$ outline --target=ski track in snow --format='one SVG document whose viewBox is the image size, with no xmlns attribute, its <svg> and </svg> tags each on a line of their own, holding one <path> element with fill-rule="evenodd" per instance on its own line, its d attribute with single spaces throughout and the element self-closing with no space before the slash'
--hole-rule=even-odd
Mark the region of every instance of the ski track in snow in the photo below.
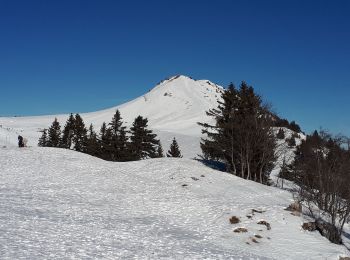
<svg viewBox="0 0 350 260">
<path fill-rule="evenodd" d="M 332 244 L 315 232 L 306 232 L 301 230 L 302 219 L 283 210 L 292 200 L 290 193 L 276 188 L 261 185 L 235 177 L 225 173 L 213 170 L 194 160 L 165 158 L 125 163 L 107 162 L 78 152 L 55 148 L 9 148 L 0 150 L 0 259 L 196 259 L 337 259 L 340 254 L 346 255 L 346 248 Z M 272 229 L 268 231 L 265 226 L 255 224 L 262 218 L 271 223 Z M 265 210 L 262 214 L 256 213 L 251 220 L 246 217 L 253 208 Z M 239 217 L 243 221 L 236 225 L 230 225 L 229 218 L 234 215 Z M 249 232 L 242 234 L 233 233 L 233 228 L 244 226 Z M 258 244 L 251 242 L 251 237 L 257 234 L 262 236 Z"/>
</svg>

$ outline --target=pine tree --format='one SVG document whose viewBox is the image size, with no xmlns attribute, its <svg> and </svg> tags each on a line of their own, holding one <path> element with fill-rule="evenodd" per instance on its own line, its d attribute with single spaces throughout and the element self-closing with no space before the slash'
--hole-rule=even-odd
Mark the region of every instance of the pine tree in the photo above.
<svg viewBox="0 0 350 260">
<path fill-rule="evenodd" d="M 79 114 L 76 114 L 75 117 L 75 122 L 73 132 L 73 137 L 72 139 L 74 147 L 74 150 L 81 152 L 86 152 L 86 151 L 87 131 L 84 123 L 83 120 Z"/>
<path fill-rule="evenodd" d="M 111 122 L 109 123 L 109 127 L 111 136 L 110 141 L 110 155 L 112 160 L 115 161 L 125 161 L 127 156 L 127 143 L 128 139 L 126 135 L 126 127 L 122 126 L 123 124 L 121 116 L 119 110 L 116 110 Z"/>
<path fill-rule="evenodd" d="M 294 121 L 292 121 L 289 126 L 289 128 L 293 131 L 297 133 L 300 133 L 301 131 L 301 129 L 299 125 Z"/>
<path fill-rule="evenodd" d="M 281 139 L 281 140 L 285 138 L 285 133 L 283 129 L 281 128 L 280 128 L 276 136 L 277 139 Z"/>
<path fill-rule="evenodd" d="M 209 110 L 207 114 L 215 119 L 215 125 L 211 125 L 206 123 L 199 123 L 203 128 L 202 133 L 207 135 L 207 139 L 202 139 L 201 144 L 204 159 L 220 161 L 225 163 L 228 171 L 243 178 L 253 180 L 262 183 L 268 183 L 269 175 L 276 159 L 274 151 L 276 147 L 276 143 L 274 135 L 271 128 L 273 124 L 271 117 L 271 112 L 267 106 L 263 104 L 261 97 L 255 93 L 253 88 L 242 82 L 238 91 L 232 83 L 224 92 L 217 108 Z"/>
<path fill-rule="evenodd" d="M 40 138 L 39 137 L 38 146 L 41 147 L 46 147 L 47 145 L 47 138 L 48 140 L 47 133 L 47 129 L 44 129 L 39 132 L 42 132 L 42 134 Z"/>
<path fill-rule="evenodd" d="M 148 121 L 147 118 L 143 118 L 142 116 L 138 116 L 134 121 L 132 126 L 130 129 L 131 135 L 130 139 L 131 139 L 130 147 L 131 151 L 131 155 L 134 160 L 137 160 L 149 158 L 157 158 L 157 148 L 159 144 L 159 140 L 156 139 L 156 134 L 153 133 L 152 130 L 147 129 L 148 125 Z"/>
<path fill-rule="evenodd" d="M 164 157 L 164 153 L 161 143 L 159 143 L 157 150 L 157 157 L 160 158 Z"/>
<path fill-rule="evenodd" d="M 58 147 L 60 143 L 60 138 L 61 132 L 60 128 L 61 128 L 59 123 L 57 119 L 56 117 L 52 124 L 48 130 L 47 146 L 50 147 Z"/>
<path fill-rule="evenodd" d="M 167 157 L 176 157 L 180 158 L 182 157 L 181 152 L 179 148 L 178 144 L 175 138 L 174 136 L 174 138 L 171 145 L 170 144 L 170 148 L 168 152 L 167 153 Z"/>
<path fill-rule="evenodd" d="M 67 119 L 66 123 L 62 132 L 62 136 L 60 144 L 60 147 L 70 149 L 72 145 L 72 141 L 74 133 L 75 118 L 74 118 L 73 114 L 70 114 L 69 118 Z"/>
<path fill-rule="evenodd" d="M 289 147 L 295 147 L 296 146 L 296 142 L 295 137 L 292 136 L 286 140 Z"/>
<path fill-rule="evenodd" d="M 86 153 L 90 154 L 90 155 L 98 157 L 100 154 L 100 147 L 97 139 L 97 135 L 95 132 L 92 124 L 90 124 L 88 131 L 87 137 L 86 148 Z"/>
<path fill-rule="evenodd" d="M 99 157 L 105 160 L 111 160 L 111 154 L 110 156 L 111 146 L 111 130 L 107 128 L 107 126 L 105 122 L 103 122 L 102 127 L 101 125 L 98 141 L 100 149 L 100 153 Z"/>
</svg>

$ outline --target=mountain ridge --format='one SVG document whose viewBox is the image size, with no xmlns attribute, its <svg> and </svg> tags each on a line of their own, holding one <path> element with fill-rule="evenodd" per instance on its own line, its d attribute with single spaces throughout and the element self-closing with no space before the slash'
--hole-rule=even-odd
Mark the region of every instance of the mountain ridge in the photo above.
<svg viewBox="0 0 350 260">
<path fill-rule="evenodd" d="M 187 76 L 181 75 L 176 75 L 162 81 L 145 94 L 123 104 L 106 109 L 87 113 L 80 113 L 86 125 L 93 124 L 96 130 L 98 131 L 103 122 L 109 123 L 116 110 L 119 110 L 126 126 L 130 127 L 134 119 L 139 115 L 148 118 L 150 128 L 154 130 L 159 136 L 164 147 L 169 144 L 174 136 L 178 139 L 180 147 L 190 146 L 189 152 L 184 151 L 184 156 L 190 158 L 194 157 L 200 153 L 199 142 L 201 135 L 201 129 L 196 122 L 206 122 L 211 119 L 206 116 L 206 111 L 217 106 L 217 101 L 221 98 L 221 94 L 224 89 L 220 86 L 208 80 L 195 80 Z M 17 145 L 17 135 L 21 134 L 27 138 L 31 146 L 36 146 L 40 134 L 40 130 L 48 128 L 56 117 L 62 126 L 70 115 L 66 114 L 54 115 L 23 117 L 0 117 L 0 145 Z"/>
</svg>

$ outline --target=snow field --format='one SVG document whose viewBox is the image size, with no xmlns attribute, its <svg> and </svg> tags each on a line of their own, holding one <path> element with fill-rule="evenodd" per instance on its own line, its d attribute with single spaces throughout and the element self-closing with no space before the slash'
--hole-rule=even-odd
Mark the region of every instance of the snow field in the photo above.
<svg viewBox="0 0 350 260">
<path fill-rule="evenodd" d="M 332 244 L 315 232 L 311 233 L 301 230 L 302 219 L 283 210 L 292 202 L 291 194 L 285 191 L 238 178 L 223 172 L 215 171 L 194 160 L 169 158 L 123 163 L 108 162 L 83 154 L 68 150 L 51 148 L 7 148 L 0 151 L 0 259 L 7 259 L 173 259 L 338 259 L 338 255 L 347 255 L 345 247 Z M 271 224 L 271 231 L 256 223 L 262 218 Z M 241 223 L 235 225 L 229 224 L 229 218 L 234 215 L 241 219 Z M 234 228 L 243 226 L 249 229 L 247 233 L 233 233 Z M 257 234 L 262 235 L 257 244 L 252 242 L 251 238 Z M 253 208 L 263 213 L 255 213 L 251 219 L 246 216 L 252 213 Z"/>
</svg>

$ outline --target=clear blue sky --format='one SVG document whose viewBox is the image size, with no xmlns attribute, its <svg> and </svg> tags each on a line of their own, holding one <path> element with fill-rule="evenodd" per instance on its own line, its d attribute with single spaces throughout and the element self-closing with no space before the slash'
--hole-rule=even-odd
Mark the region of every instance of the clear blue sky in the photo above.
<svg viewBox="0 0 350 260">
<path fill-rule="evenodd" d="M 0 1 L 0 115 L 29 115 L 91 111 L 116 105 L 141 95 L 165 77 L 177 74 L 183 74 L 199 79 L 205 78 L 225 86 L 232 82 L 237 84 L 244 79 L 271 103 L 280 116 L 297 121 L 306 132 L 321 126 L 335 133 L 342 132 L 350 135 L 350 1 L 290 0 L 239 1 L 229 0 L 205 1 L 175 0 L 163 1 L 88 1 L 35 1 Z"/>
</svg>

